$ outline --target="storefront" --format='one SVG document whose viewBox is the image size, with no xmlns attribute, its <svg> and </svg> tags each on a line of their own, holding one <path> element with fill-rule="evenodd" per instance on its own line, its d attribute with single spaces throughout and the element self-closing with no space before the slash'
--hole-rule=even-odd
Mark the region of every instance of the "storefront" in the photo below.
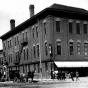
<svg viewBox="0 0 88 88">
<path fill-rule="evenodd" d="M 76 61 L 70 62 L 72 61 L 66 62 L 65 61 L 63 62 L 56 61 L 55 63 L 54 61 L 55 67 L 54 71 L 55 69 L 56 73 L 58 71 L 59 72 L 63 71 L 67 74 L 70 74 L 68 73 L 73 72 L 74 74 L 75 77 L 75 72 L 78 71 L 79 72 L 79 76 L 88 76 L 88 62 L 83 62 L 79 61 L 75 62 Z"/>
</svg>

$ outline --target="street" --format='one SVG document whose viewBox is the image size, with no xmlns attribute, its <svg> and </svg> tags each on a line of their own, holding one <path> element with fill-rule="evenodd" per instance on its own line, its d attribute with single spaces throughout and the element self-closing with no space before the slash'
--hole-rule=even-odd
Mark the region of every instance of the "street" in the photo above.
<svg viewBox="0 0 88 88">
<path fill-rule="evenodd" d="M 44 81 L 36 83 L 14 83 L 10 82 L 12 83 L 8 82 L 3 82 L 1 83 L 0 81 L 0 88 L 88 88 L 88 77 L 80 77 L 78 81 L 74 80 L 73 82 L 71 79 L 67 79 L 64 81 L 63 79 L 62 81 L 58 80 L 54 80 L 50 81 L 52 80 L 48 81 Z"/>
</svg>

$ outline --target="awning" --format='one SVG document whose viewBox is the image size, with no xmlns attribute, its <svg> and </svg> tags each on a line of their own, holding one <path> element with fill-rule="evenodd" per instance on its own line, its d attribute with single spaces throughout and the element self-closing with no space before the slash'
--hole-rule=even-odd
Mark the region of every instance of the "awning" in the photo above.
<svg viewBox="0 0 88 88">
<path fill-rule="evenodd" d="M 71 62 L 73 61 L 65 62 L 66 61 L 62 62 L 55 61 L 54 63 L 55 63 L 57 67 L 88 67 L 88 62 Z"/>
</svg>

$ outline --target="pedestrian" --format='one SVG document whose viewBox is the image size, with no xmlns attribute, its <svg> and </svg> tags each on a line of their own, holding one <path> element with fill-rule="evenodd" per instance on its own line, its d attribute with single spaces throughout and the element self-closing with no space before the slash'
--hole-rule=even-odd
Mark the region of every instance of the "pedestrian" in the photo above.
<svg viewBox="0 0 88 88">
<path fill-rule="evenodd" d="M 77 70 L 75 74 L 76 74 L 76 81 L 79 80 L 79 72 Z"/>
<path fill-rule="evenodd" d="M 71 77 L 72 81 L 74 81 L 74 77 L 73 79 L 74 75 L 72 71 L 71 73 Z"/>
<path fill-rule="evenodd" d="M 61 70 L 60 75 L 60 80 L 63 80 L 63 75 Z"/>
<path fill-rule="evenodd" d="M 62 79 L 65 80 L 66 76 L 65 78 L 65 72 L 63 70 L 62 75 L 63 75 Z"/>
<path fill-rule="evenodd" d="M 69 73 L 68 76 L 68 78 L 71 78 L 71 73 Z"/>
</svg>

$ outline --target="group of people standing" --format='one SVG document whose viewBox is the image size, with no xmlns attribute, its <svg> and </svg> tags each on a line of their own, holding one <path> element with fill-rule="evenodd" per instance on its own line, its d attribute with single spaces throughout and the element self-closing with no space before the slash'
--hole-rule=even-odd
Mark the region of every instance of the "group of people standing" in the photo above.
<svg viewBox="0 0 88 88">
<path fill-rule="evenodd" d="M 58 70 L 58 73 L 56 73 L 53 71 L 52 77 L 53 79 L 64 80 L 66 79 L 66 75 L 64 71 L 60 71 L 60 73 Z M 72 70 L 68 75 L 68 77 L 72 79 L 72 81 L 74 81 L 74 77 L 76 77 L 76 81 L 79 80 L 79 72 L 77 71 L 74 73 Z"/>
</svg>

